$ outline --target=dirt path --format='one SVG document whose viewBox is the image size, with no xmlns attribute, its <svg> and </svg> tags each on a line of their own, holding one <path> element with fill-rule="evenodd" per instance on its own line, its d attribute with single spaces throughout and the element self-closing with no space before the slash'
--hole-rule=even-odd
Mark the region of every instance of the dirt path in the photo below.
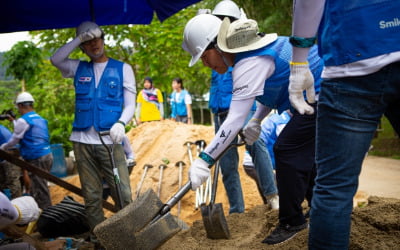
<svg viewBox="0 0 400 250">
<path fill-rule="evenodd" d="M 400 199 L 400 160 L 397 160 L 383 157 L 371 156 L 367 156 L 363 164 L 362 172 L 361 172 L 359 181 L 359 190 L 366 191 L 369 195 L 373 195 L 377 196 Z"/>
</svg>

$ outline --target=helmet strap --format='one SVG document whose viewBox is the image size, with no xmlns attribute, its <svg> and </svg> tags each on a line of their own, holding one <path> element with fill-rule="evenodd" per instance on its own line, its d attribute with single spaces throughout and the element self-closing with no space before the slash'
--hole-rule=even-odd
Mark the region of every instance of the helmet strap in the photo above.
<svg viewBox="0 0 400 250">
<path fill-rule="evenodd" d="M 219 48 L 217 44 L 215 44 L 215 48 L 221 56 L 223 60 L 223 61 L 227 67 L 230 67 L 230 65 L 227 58 L 225 57 L 223 53 Z"/>
</svg>

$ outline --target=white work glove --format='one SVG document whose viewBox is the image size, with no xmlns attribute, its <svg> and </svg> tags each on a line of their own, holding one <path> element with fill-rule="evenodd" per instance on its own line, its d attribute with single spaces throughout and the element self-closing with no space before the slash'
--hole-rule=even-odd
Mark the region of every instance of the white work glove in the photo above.
<svg viewBox="0 0 400 250">
<path fill-rule="evenodd" d="M 90 29 L 85 32 L 82 33 L 78 36 L 81 42 L 81 43 L 92 40 L 92 39 L 99 38 L 102 36 L 102 32 L 100 28 L 96 28 L 94 29 Z"/>
<path fill-rule="evenodd" d="M 3 143 L 2 145 L 1 143 L 0 149 L 2 150 L 6 150 L 5 146 L 6 144 L 7 143 Z"/>
<path fill-rule="evenodd" d="M 34 221 L 38 219 L 40 214 L 40 209 L 37 204 L 33 197 L 29 196 L 22 196 L 11 200 L 11 202 L 17 209 L 19 213 L 19 217 L 16 223 L 16 224 L 20 225 L 24 225 L 30 223 L 28 222 Z"/>
<path fill-rule="evenodd" d="M 189 170 L 189 178 L 191 182 L 191 188 L 193 191 L 197 189 L 201 184 L 205 182 L 210 175 L 210 171 L 208 163 L 203 160 L 204 159 L 198 158 L 192 163 L 192 164 Z"/>
<path fill-rule="evenodd" d="M 289 99 L 293 107 L 301 114 L 308 114 L 310 115 L 314 113 L 314 108 L 308 105 L 304 99 L 303 92 L 305 89 L 306 93 L 307 101 L 310 103 L 314 103 L 315 99 L 314 78 L 309 68 L 308 63 L 300 64 L 290 64 L 290 74 L 289 81 L 290 81 L 288 90 L 289 92 Z"/>
<path fill-rule="evenodd" d="M 248 145 L 252 145 L 258 139 L 261 132 L 261 120 L 254 118 L 252 118 L 246 125 L 243 130 L 243 134 L 244 138 L 243 139 L 246 143 Z"/>
<path fill-rule="evenodd" d="M 119 122 L 116 122 L 111 128 L 110 132 L 110 136 L 112 140 L 115 144 L 120 144 L 122 141 L 125 135 L 125 129 L 124 125 Z"/>
</svg>

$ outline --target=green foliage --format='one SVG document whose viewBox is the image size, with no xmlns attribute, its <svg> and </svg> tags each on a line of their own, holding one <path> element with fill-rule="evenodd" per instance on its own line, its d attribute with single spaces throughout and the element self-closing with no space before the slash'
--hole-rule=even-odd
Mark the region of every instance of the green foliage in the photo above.
<svg viewBox="0 0 400 250">
<path fill-rule="evenodd" d="M 3 65 L 7 66 L 6 75 L 12 76 L 16 79 L 20 80 L 24 80 L 27 82 L 31 81 L 33 77 L 39 73 L 39 67 L 42 60 L 42 54 L 40 49 L 36 48 L 33 42 L 27 41 L 22 41 L 15 44 L 8 52 L 4 53 L 4 60 Z"/>
<path fill-rule="evenodd" d="M 183 79 L 185 88 L 197 99 L 201 99 L 203 94 L 208 92 L 211 73 L 210 69 L 204 66 L 199 62 L 192 67 L 187 67 L 191 56 L 181 48 L 183 30 L 185 25 L 196 13 L 199 8 L 207 8 L 212 9 L 218 1 L 212 0 L 204 0 L 181 11 L 161 23 L 155 17 L 151 25 L 123 25 L 103 26 L 106 35 L 105 39 L 107 55 L 130 64 L 134 70 L 138 91 L 142 88 L 142 82 L 145 76 L 150 76 L 154 79 L 155 85 L 167 95 L 172 92 L 171 82 L 173 78 L 179 77 Z M 66 152 L 71 151 L 71 143 L 68 138 L 71 132 L 74 113 L 74 92 L 72 79 L 63 79 L 61 74 L 47 59 L 59 48 L 74 38 L 76 29 L 60 29 L 56 30 L 35 31 L 30 32 L 35 40 L 39 42 L 35 45 L 41 48 L 42 63 L 35 66 L 34 76 L 27 76 L 13 75 L 17 79 L 28 79 L 27 89 L 35 97 L 35 111 L 48 120 L 51 137 L 51 143 L 62 143 Z M 261 1 L 247 0 L 237 0 L 238 5 L 243 7 L 249 17 L 258 21 L 261 31 L 270 32 L 276 32 L 281 35 L 290 35 L 291 17 L 291 7 L 292 1 L 286 0 Z M 2 103 L 10 103 L 15 97 L 15 92 L 5 92 L 6 86 L 0 84 L 0 93 L 10 98 Z M 78 48 L 70 54 L 70 58 L 88 60 L 85 54 Z M 37 50 L 33 50 L 31 54 L 36 55 Z M 27 62 L 23 59 L 21 65 Z M 7 82 L 8 85 L 13 84 L 17 83 Z"/>
<path fill-rule="evenodd" d="M 373 148 L 370 152 L 371 155 L 390 157 L 396 159 L 400 159 L 400 140 L 399 135 L 396 134 L 387 118 L 383 117 L 381 120 L 381 123 L 376 133 L 375 137 L 372 141 Z"/>
<path fill-rule="evenodd" d="M 293 0 L 237 0 L 233 0 L 239 7 L 243 8 L 248 18 L 252 19 L 257 20 L 260 31 L 267 33 L 278 33 L 278 35 L 288 36 L 291 34 L 292 14 L 292 6 Z M 220 0 L 210 0 L 205 2 L 204 0 L 206 8 L 213 9 L 214 7 Z"/>
<path fill-rule="evenodd" d="M 55 67 L 51 65 L 49 59 L 43 62 L 40 76 L 36 80 L 34 85 L 30 87 L 29 92 L 35 97 L 35 103 L 34 107 L 36 112 L 40 114 L 44 118 L 48 120 L 49 130 L 52 144 L 58 143 L 62 143 L 66 153 L 72 150 L 72 143 L 68 140 L 72 130 L 72 125 L 74 114 L 74 90 L 72 82 L 72 79 L 66 79 L 62 78 L 61 74 Z"/>
</svg>

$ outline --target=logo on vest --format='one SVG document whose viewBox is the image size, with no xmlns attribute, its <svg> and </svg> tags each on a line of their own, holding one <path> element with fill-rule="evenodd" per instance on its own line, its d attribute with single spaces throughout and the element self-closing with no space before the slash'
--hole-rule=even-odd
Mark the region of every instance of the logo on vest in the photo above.
<svg viewBox="0 0 400 250">
<path fill-rule="evenodd" d="M 400 26 L 400 22 L 399 18 L 395 18 L 391 21 L 385 21 L 383 20 L 379 22 L 379 25 L 380 29 L 392 28 Z"/>
<path fill-rule="evenodd" d="M 80 82 L 84 83 L 91 82 L 92 77 L 79 77 L 79 82 Z"/>
</svg>

